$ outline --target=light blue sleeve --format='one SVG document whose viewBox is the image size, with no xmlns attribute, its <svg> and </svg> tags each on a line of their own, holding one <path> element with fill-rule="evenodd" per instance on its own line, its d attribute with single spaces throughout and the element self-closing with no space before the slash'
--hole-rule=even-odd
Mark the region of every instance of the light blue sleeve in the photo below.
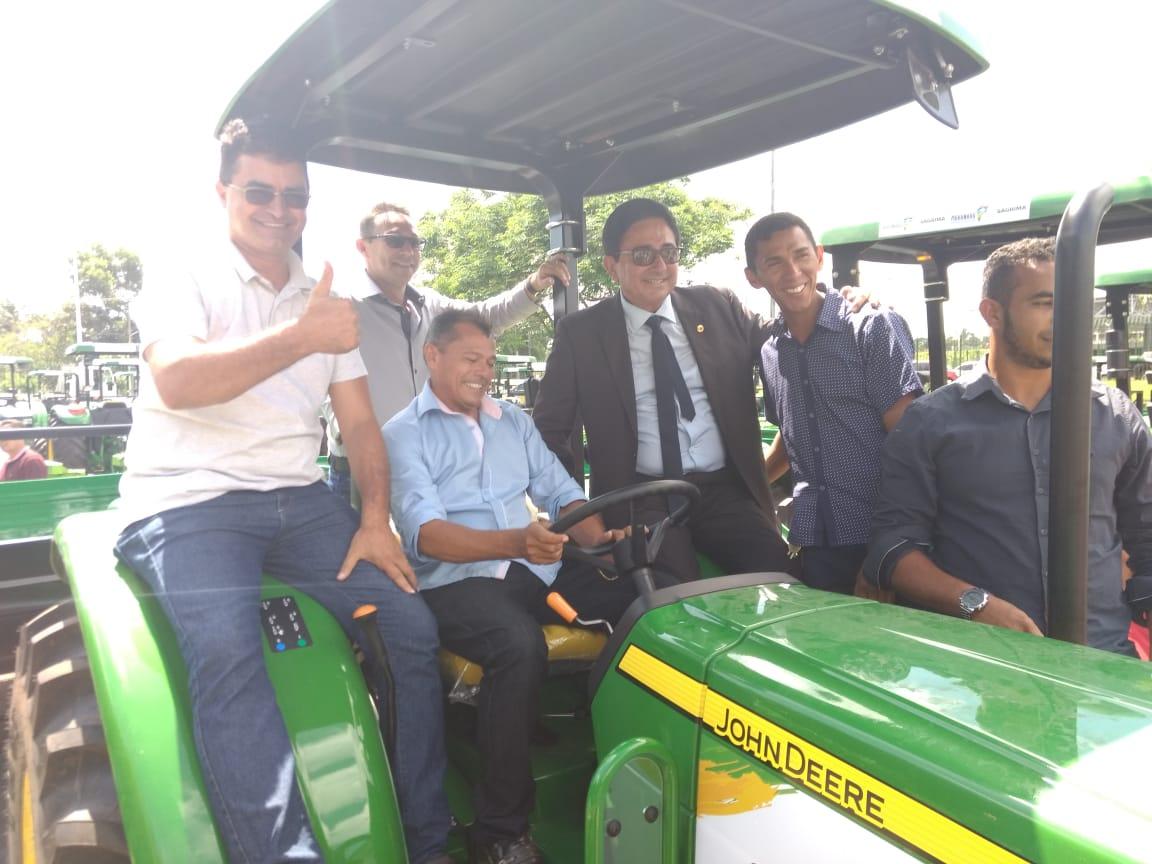
<svg viewBox="0 0 1152 864">
<path fill-rule="evenodd" d="M 389 455 L 391 474 L 391 511 L 393 520 L 400 535 L 405 553 L 413 564 L 430 562 L 434 559 L 420 555 L 418 545 L 420 529 L 425 524 L 436 519 L 447 519 L 447 513 L 424 458 L 424 442 L 419 418 L 409 409 L 394 417 L 382 429 Z"/>
<path fill-rule="evenodd" d="M 529 496 L 540 510 L 547 512 L 549 519 L 556 520 L 560 509 L 575 501 L 581 501 L 587 498 L 585 492 L 574 480 L 557 457 L 547 446 L 530 418 L 518 407 L 501 405 L 506 410 L 511 410 L 521 434 L 525 447 L 529 470 Z"/>
</svg>

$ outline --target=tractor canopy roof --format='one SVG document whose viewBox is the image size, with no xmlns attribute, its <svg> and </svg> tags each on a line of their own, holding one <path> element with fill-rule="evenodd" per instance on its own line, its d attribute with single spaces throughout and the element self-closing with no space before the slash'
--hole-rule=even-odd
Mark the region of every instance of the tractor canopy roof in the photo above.
<svg viewBox="0 0 1152 864">
<path fill-rule="evenodd" d="M 877 0 L 807 0 L 803 3 L 766 3 L 747 0 L 591 0 L 541 3 L 536 0 L 334 0 L 299 29 L 246 83 L 219 120 L 272 116 L 296 129 L 313 162 L 417 180 L 511 192 L 540 192 L 558 182 L 589 195 L 628 189 L 696 172 L 811 137 L 915 100 L 946 122 L 955 124 L 948 84 L 963 81 L 987 67 L 973 41 L 950 17 Z"/>
</svg>

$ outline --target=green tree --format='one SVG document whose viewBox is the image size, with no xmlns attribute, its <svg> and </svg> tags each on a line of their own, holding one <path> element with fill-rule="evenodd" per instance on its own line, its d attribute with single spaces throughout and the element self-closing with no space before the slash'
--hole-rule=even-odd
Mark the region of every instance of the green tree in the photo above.
<svg viewBox="0 0 1152 864">
<path fill-rule="evenodd" d="M 131 325 L 128 310 L 129 303 L 140 291 L 142 284 L 142 268 L 137 254 L 123 248 L 109 250 L 98 243 L 78 252 L 72 261 L 79 280 L 82 342 L 134 342 L 137 337 Z M 76 341 L 75 300 L 71 300 L 54 314 L 43 331 L 43 341 L 52 366 L 63 362 L 65 348 Z"/>
<path fill-rule="evenodd" d="M 78 253 L 74 261 L 79 280 L 83 341 L 120 342 L 133 341 L 128 308 L 129 303 L 140 291 L 142 284 L 142 270 L 139 256 L 123 248 L 109 250 L 98 243 Z M 68 304 L 64 311 L 74 315 L 74 304 Z"/>
<path fill-rule="evenodd" d="M 480 300 L 501 292 L 536 269 L 549 247 L 545 225 L 549 216 L 541 198 L 530 195 L 497 196 L 492 193 L 463 190 L 454 194 L 447 210 L 425 215 L 418 229 L 428 241 L 424 251 L 424 265 L 431 278 L 431 288 L 447 296 Z M 613 285 L 603 267 L 600 234 L 604 221 L 616 206 L 632 197 L 649 197 L 665 203 L 675 215 L 681 230 L 682 266 L 690 267 L 709 255 L 730 249 L 733 241 L 732 222 L 749 217 L 749 211 L 717 198 L 691 199 L 686 191 L 687 178 L 635 190 L 590 198 L 585 203 L 587 253 L 577 262 L 582 302 L 591 303 L 612 293 Z M 503 333 L 498 344 L 500 352 L 546 357 L 553 324 L 546 315 L 537 315 Z"/>
<path fill-rule="evenodd" d="M 0 302 L 0 336 L 6 336 L 15 333 L 19 330 L 20 320 L 19 311 L 13 302 L 9 301 Z"/>
</svg>

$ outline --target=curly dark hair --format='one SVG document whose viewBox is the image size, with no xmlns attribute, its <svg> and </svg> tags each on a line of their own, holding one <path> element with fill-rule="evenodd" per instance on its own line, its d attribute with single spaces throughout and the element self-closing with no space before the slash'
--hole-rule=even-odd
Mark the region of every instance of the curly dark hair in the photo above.
<svg viewBox="0 0 1152 864">
<path fill-rule="evenodd" d="M 300 162 L 306 166 L 306 149 L 296 134 L 287 127 L 267 118 L 250 121 L 234 117 L 224 125 L 218 137 L 221 145 L 220 181 L 226 184 L 231 182 L 238 159 L 243 155 L 259 155 L 276 162 Z"/>
<path fill-rule="evenodd" d="M 987 259 L 984 267 L 982 295 L 1005 305 L 1009 303 L 1016 284 L 1015 268 L 1035 263 L 1054 262 L 1055 252 L 1055 240 L 1051 238 L 1024 238 L 997 248 Z"/>
</svg>

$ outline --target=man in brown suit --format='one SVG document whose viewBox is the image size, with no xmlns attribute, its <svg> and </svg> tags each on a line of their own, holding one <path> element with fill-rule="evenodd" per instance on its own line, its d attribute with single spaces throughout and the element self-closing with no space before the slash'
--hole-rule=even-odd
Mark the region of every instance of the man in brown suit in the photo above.
<svg viewBox="0 0 1152 864">
<path fill-rule="evenodd" d="M 532 417 L 546 442 L 573 474 L 580 463 L 570 444 L 577 418 L 585 425 L 592 496 L 642 481 L 666 477 L 683 478 L 699 486 L 703 499 L 685 526 L 668 534 L 660 551 L 658 582 L 698 579 L 697 549 L 729 573 L 791 570 L 786 546 L 779 534 L 764 469 L 754 389 L 754 373 L 766 325 L 730 292 L 706 286 L 676 287 L 680 237 L 676 220 L 665 206 L 650 199 L 633 199 L 617 207 L 603 229 L 604 267 L 620 288 L 619 294 L 560 321 Z M 666 512 L 663 502 L 651 501 L 644 504 L 648 522 Z M 620 510 L 605 515 L 609 527 L 622 527 L 628 515 Z"/>
</svg>

